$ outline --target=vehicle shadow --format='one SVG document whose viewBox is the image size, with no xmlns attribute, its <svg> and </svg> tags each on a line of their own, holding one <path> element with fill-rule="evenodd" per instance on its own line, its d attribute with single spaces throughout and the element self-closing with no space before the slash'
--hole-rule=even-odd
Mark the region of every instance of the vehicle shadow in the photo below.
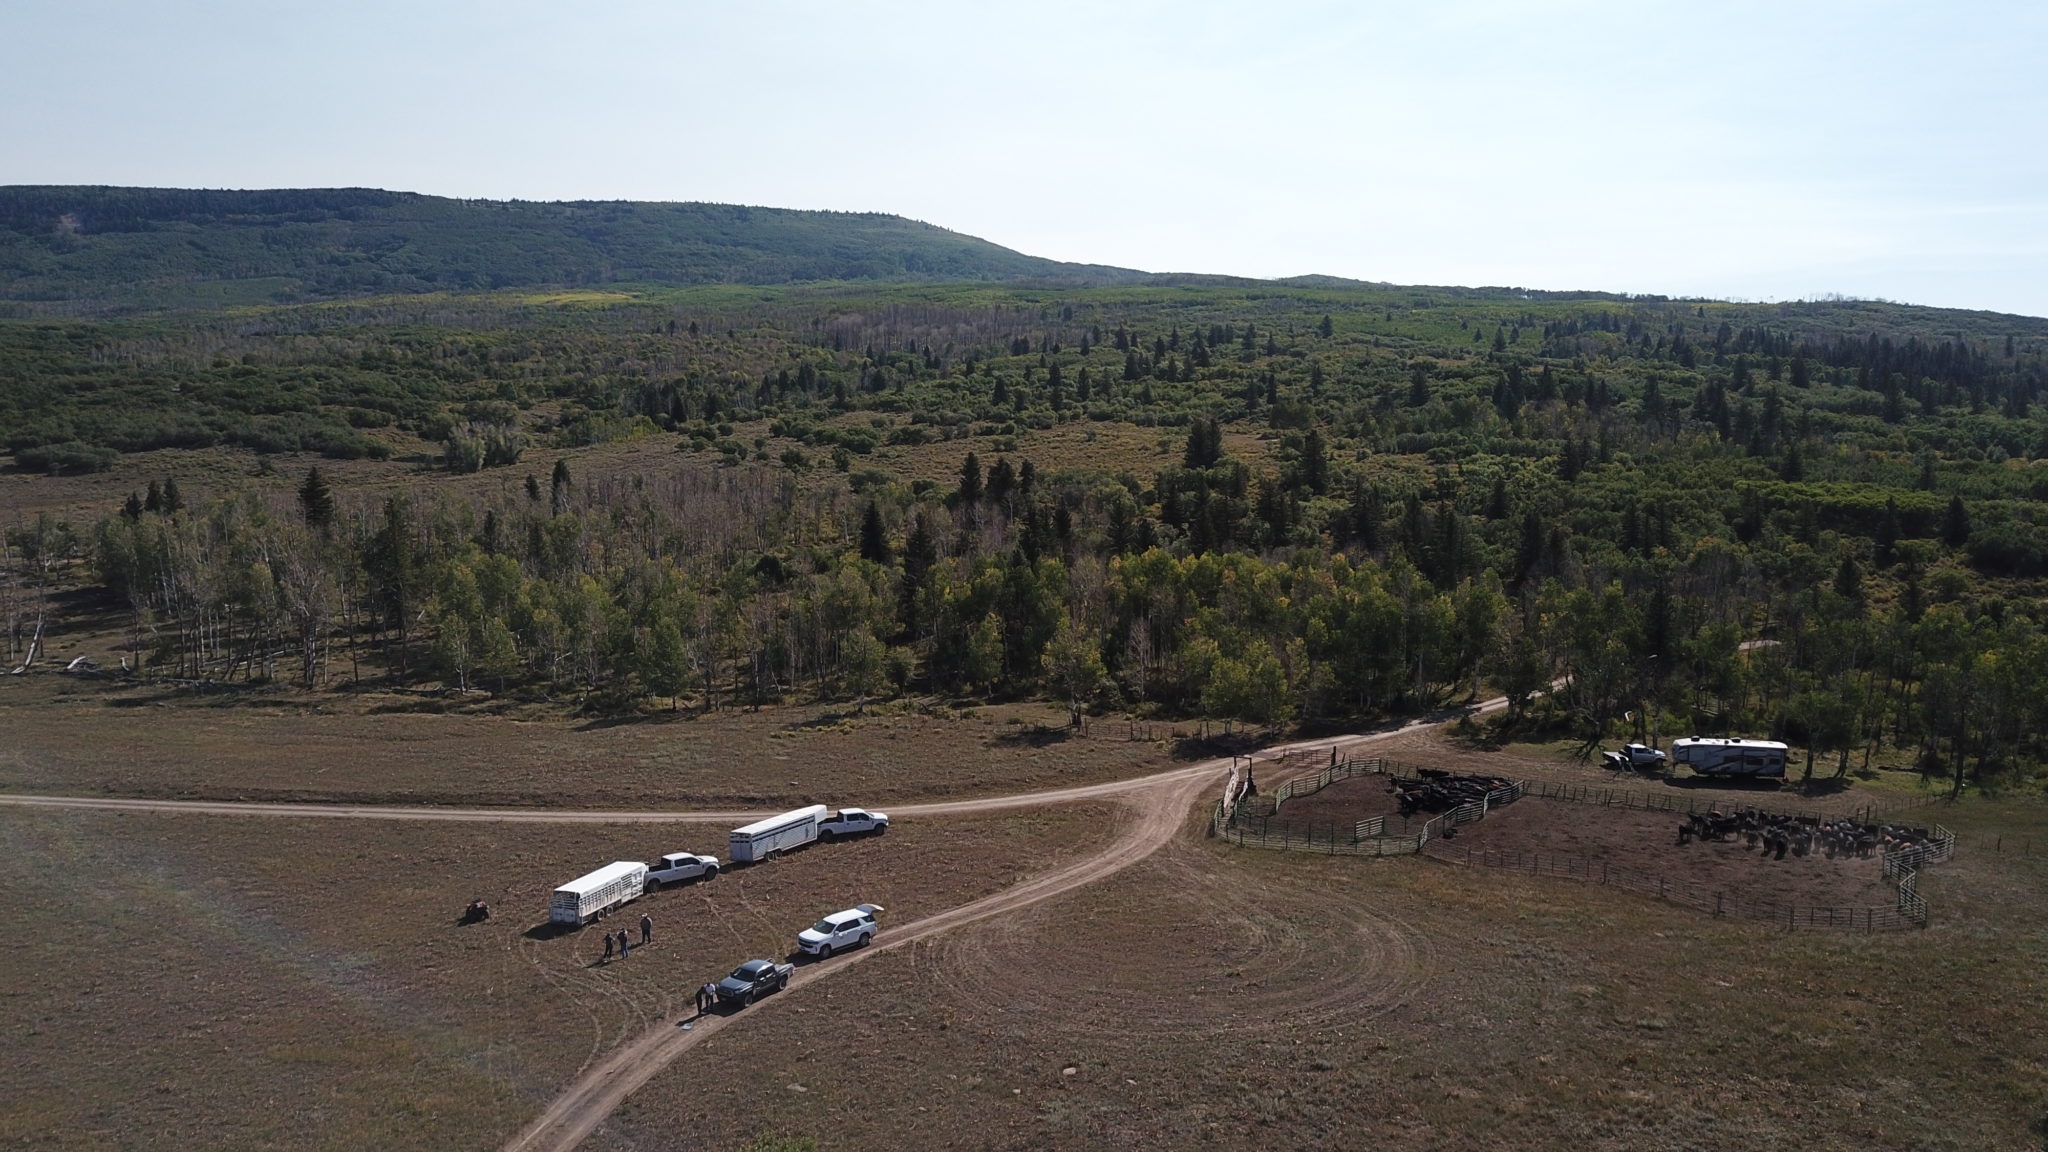
<svg viewBox="0 0 2048 1152">
<path fill-rule="evenodd" d="M 1783 780 L 1775 778 L 1760 779 L 1694 775 L 1665 777 L 1665 783 L 1674 788 L 1698 790 L 1722 790 L 1752 792 L 1773 792 L 1782 790 L 1785 784 Z"/>
</svg>

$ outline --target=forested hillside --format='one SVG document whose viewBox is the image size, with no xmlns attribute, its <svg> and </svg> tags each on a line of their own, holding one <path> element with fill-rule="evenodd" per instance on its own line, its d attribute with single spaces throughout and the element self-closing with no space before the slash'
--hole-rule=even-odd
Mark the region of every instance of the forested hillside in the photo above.
<svg viewBox="0 0 2048 1152">
<path fill-rule="evenodd" d="M 142 673 L 187 679 L 429 687 L 551 698 L 601 712 L 892 696 L 1049 696 L 1083 708 L 1266 721 L 1355 721 L 1431 709 L 1486 684 L 1512 696 L 1515 729 L 1597 735 L 1649 715 L 1662 730 L 1781 736 L 1814 753 L 1820 774 L 1891 762 L 1995 784 L 2036 773 L 2048 749 L 2048 524 L 2048 321 L 1855 302 L 1763 306 L 1463 290 L 1209 285 L 1115 287 L 851 286 L 477 294 L 242 310 L 229 317 L 1 323 L 15 457 L 23 468 L 95 467 L 109 453 L 184 444 L 264 454 L 291 484 L 194 496 L 165 484 L 110 497 L 98 523 L 19 519 L 9 534 L 11 644 L 51 605 L 36 581 L 74 556 L 125 616 Z M 369 499 L 335 480 L 339 468 L 412 476 L 402 495 Z"/>
<path fill-rule="evenodd" d="M 1048 261 L 902 217 L 690 203 L 477 201 L 366 189 L 230 191 L 54 186 L 0 186 L 0 300 L 96 307 L 185 307 L 382 294 L 632 282 L 770 284 L 818 280 L 1006 281 L 1031 279 L 1097 283 L 1139 279 L 1137 272 Z"/>
</svg>

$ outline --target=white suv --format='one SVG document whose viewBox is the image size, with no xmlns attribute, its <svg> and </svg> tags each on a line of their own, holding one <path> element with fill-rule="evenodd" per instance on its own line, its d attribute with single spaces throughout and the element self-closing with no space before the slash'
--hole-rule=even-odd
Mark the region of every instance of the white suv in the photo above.
<svg viewBox="0 0 2048 1152">
<path fill-rule="evenodd" d="M 803 953 L 828 959 L 836 950 L 866 945 L 879 930 L 876 914 L 883 911 L 878 905 L 862 904 L 854 908 L 830 914 L 797 936 L 799 948 Z"/>
</svg>

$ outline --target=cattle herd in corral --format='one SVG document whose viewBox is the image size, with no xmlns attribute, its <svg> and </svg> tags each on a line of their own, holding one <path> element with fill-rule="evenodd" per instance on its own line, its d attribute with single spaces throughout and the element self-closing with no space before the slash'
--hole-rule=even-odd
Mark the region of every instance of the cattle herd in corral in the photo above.
<svg viewBox="0 0 2048 1152">
<path fill-rule="evenodd" d="M 1830 859 L 1841 857 L 1869 858 L 1874 852 L 1881 854 L 1928 846 L 1934 839 L 1928 829 L 1861 822 L 1846 818 L 1799 817 L 1748 809 L 1730 813 L 1694 813 L 1677 826 L 1677 845 L 1686 845 L 1695 839 L 1725 842 L 1740 839 L 1746 850 L 1763 849 L 1759 858 L 1782 860 L 1788 852 L 1802 858 L 1818 852 Z"/>
<path fill-rule="evenodd" d="M 1397 798 L 1401 817 L 1413 816 L 1417 811 L 1442 812 L 1467 804 L 1480 802 L 1489 794 L 1512 786 L 1512 782 L 1502 777 L 1453 774 L 1445 771 L 1425 768 L 1418 770 L 1419 778 L 1414 780 L 1391 778 L 1388 788 Z"/>
</svg>

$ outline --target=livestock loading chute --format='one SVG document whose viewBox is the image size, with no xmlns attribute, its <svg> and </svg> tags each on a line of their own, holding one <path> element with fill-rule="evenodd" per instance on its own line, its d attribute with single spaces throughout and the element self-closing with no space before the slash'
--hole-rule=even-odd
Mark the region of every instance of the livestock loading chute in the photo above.
<svg viewBox="0 0 2048 1152">
<path fill-rule="evenodd" d="M 549 905 L 549 920 L 554 923 L 579 926 L 640 896 L 644 890 L 648 868 L 643 862 L 615 862 L 557 888 L 552 894 Z"/>
<path fill-rule="evenodd" d="M 790 811 L 752 823 L 730 832 L 730 858 L 736 864 L 755 863 L 773 855 L 811 842 L 817 838 L 819 823 L 829 811 L 826 805 L 818 804 Z"/>
<path fill-rule="evenodd" d="M 1780 742 L 1734 738 L 1708 738 L 1694 737 L 1674 740 L 1671 746 L 1672 761 L 1689 766 L 1698 775 L 1782 779 L 1786 773 L 1788 746 Z"/>
</svg>

